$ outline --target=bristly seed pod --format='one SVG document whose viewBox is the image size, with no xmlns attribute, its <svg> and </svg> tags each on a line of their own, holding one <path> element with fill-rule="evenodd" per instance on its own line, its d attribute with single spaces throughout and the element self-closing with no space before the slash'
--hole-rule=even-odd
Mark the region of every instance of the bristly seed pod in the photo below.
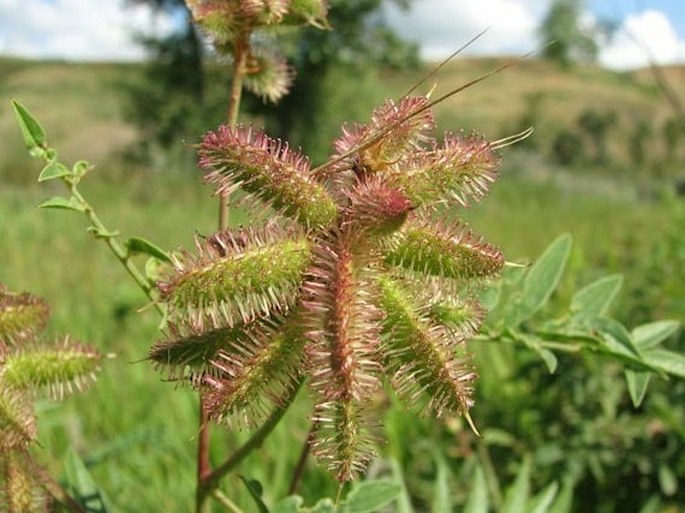
<svg viewBox="0 0 685 513">
<path fill-rule="evenodd" d="M 407 227 L 400 235 L 386 255 L 386 262 L 391 265 L 402 267 L 427 275 L 466 280 L 489 277 L 499 272 L 504 265 L 504 257 L 498 249 L 485 243 L 477 237 L 464 225 L 459 224 L 450 226 L 430 226 L 426 223 L 417 222 Z"/>
<path fill-rule="evenodd" d="M 187 312 L 191 324 L 205 324 L 207 319 L 213 319 L 206 329 L 224 325 L 230 327 L 251 322 L 255 317 L 286 313 L 295 303 L 303 274 L 310 260 L 310 241 L 297 231 L 277 229 L 273 226 L 268 226 L 261 230 L 244 230 L 234 234 L 230 232 L 218 233 L 204 240 L 197 239 L 198 256 L 187 253 L 173 256 L 174 270 L 158 284 L 162 300 L 172 307 L 174 312 Z"/>
<path fill-rule="evenodd" d="M 305 339 L 296 315 L 282 324 L 279 333 L 251 337 L 247 343 L 238 340 L 218 352 L 211 362 L 213 369 L 203 376 L 201 384 L 205 399 L 205 404 L 209 417 L 216 420 L 236 421 L 240 424 L 251 426 L 257 425 L 265 419 L 274 407 L 282 407 L 286 396 L 294 386 L 302 364 Z"/>
<path fill-rule="evenodd" d="M 170 377 L 188 381 L 203 392 L 207 415 L 215 420 L 234 419 L 249 426 L 258 423 L 290 393 L 295 379 L 307 373 L 314 396 L 314 454 L 326 463 L 339 481 L 350 480 L 363 471 L 374 452 L 367 416 L 385 373 L 400 396 L 423 412 L 469 415 L 476 376 L 464 352 L 465 341 L 477 333 L 485 313 L 475 300 L 475 287 L 501 270 L 505 259 L 498 249 L 485 243 L 463 224 L 443 225 L 434 221 L 436 203 L 460 207 L 483 196 L 496 176 L 496 146 L 476 137 L 447 136 L 442 146 L 429 135 L 435 125 L 427 97 L 407 97 L 381 105 L 367 124 L 344 128 L 330 161 L 311 171 L 308 159 L 281 142 L 247 127 L 223 128 L 206 135 L 200 150 L 200 165 L 209 172 L 206 179 L 223 195 L 239 188 L 304 227 L 300 230 L 278 231 L 272 223 L 259 232 L 228 231 L 198 242 L 198 255 L 183 254 L 175 257 L 175 270 L 160 283 L 161 300 L 168 305 L 173 324 L 166 338 L 151 349 L 150 358 L 159 367 L 170 369 Z M 317 0 L 291 0 L 294 6 Z M 267 0 L 249 0 L 256 6 Z"/>
<path fill-rule="evenodd" d="M 217 194 L 226 195 L 238 188 L 252 195 L 286 216 L 294 219 L 307 228 L 321 228 L 330 226 L 337 217 L 337 207 L 323 187 L 314 180 L 310 173 L 310 164 L 308 159 L 298 152 L 291 150 L 287 144 L 267 136 L 262 132 L 246 126 L 231 127 L 223 126 L 216 132 L 209 132 L 205 136 L 200 149 L 200 166 L 209 173 L 205 177 L 207 183 L 216 184 Z"/>
<path fill-rule="evenodd" d="M 378 281 L 381 288 L 381 305 L 386 314 L 384 322 L 384 352 L 388 353 L 387 370 L 393 373 L 392 383 L 397 392 L 411 404 L 418 405 L 419 410 L 430 410 L 438 417 L 449 412 L 457 414 L 465 414 L 472 405 L 472 383 L 477 376 L 462 359 L 454 353 L 463 342 L 463 339 L 455 339 L 437 325 L 431 323 L 429 319 L 421 316 L 409 297 L 403 292 L 399 284 L 388 278 L 384 278 Z"/>
<path fill-rule="evenodd" d="M 43 330 L 50 316 L 50 308 L 44 300 L 27 293 L 15 294 L 10 293 L 0 285 L 0 349 L 4 346 L 14 346 L 26 340 L 30 340 Z"/>
<path fill-rule="evenodd" d="M 14 391 L 0 384 L 0 448 L 3 452 L 16 447 L 24 447 L 36 437 L 36 427 L 35 418 L 31 403 L 25 395 L 17 391 Z"/>
<path fill-rule="evenodd" d="M 70 393 L 75 389 L 81 390 L 90 382 L 95 380 L 95 375 L 99 370 L 102 356 L 97 350 L 73 341 L 68 336 L 49 346 L 32 345 L 11 353 L 5 357 L 5 362 L 0 368 L 0 386 L 15 390 L 38 391 L 44 388 L 48 390 L 52 397 L 59 399 Z"/>
</svg>

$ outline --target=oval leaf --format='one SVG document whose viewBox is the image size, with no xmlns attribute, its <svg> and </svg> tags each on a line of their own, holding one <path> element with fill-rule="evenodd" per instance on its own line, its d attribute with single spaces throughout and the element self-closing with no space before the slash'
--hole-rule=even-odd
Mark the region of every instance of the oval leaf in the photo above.
<svg viewBox="0 0 685 513">
<path fill-rule="evenodd" d="M 573 297 L 571 305 L 571 312 L 575 319 L 579 321 L 587 321 L 593 318 L 600 317 L 605 314 L 617 294 L 621 288 L 623 283 L 623 276 L 619 274 L 614 274 L 600 279 L 585 287 L 576 293 Z"/>
<path fill-rule="evenodd" d="M 555 240 L 545 251 L 530 269 L 524 279 L 520 298 L 516 309 L 506 322 L 508 326 L 515 326 L 531 317 L 546 303 L 557 286 L 570 253 L 573 238 L 568 234 L 564 234 Z"/>
<path fill-rule="evenodd" d="M 39 208 L 44 208 L 63 209 L 75 211 L 80 212 L 84 212 L 85 210 L 84 206 L 75 198 L 54 197 L 47 200 L 38 205 Z"/>
<path fill-rule="evenodd" d="M 679 329 L 680 325 L 679 321 L 669 320 L 649 323 L 639 326 L 632 330 L 631 335 L 634 344 L 641 350 L 648 350 L 654 348 L 670 337 L 674 333 Z"/>
<path fill-rule="evenodd" d="M 645 352 L 644 359 L 649 365 L 669 374 L 685 379 L 685 356 L 675 352 L 658 348 Z"/>
<path fill-rule="evenodd" d="M 401 486 L 391 481 L 385 480 L 377 480 L 364 482 L 356 486 L 349 494 L 346 499 L 343 511 L 346 513 L 371 513 L 376 511 L 383 506 L 397 498 L 401 491 Z"/>
<path fill-rule="evenodd" d="M 42 182 L 71 175 L 71 171 L 67 167 L 60 163 L 55 161 L 52 161 L 44 167 L 39 176 L 37 181 Z"/>
<path fill-rule="evenodd" d="M 46 142 L 46 135 L 44 130 L 40 124 L 23 105 L 15 100 L 12 100 L 12 105 L 26 145 L 29 150 L 39 147 L 43 147 Z"/>
<path fill-rule="evenodd" d="M 157 246 L 143 238 L 134 237 L 129 239 L 125 243 L 125 247 L 127 248 L 129 255 L 141 254 L 145 254 L 164 262 L 171 263 L 171 260 L 167 253 Z"/>
<path fill-rule="evenodd" d="M 635 408 L 638 408 L 641 404 L 645 396 L 646 392 L 651 376 L 651 372 L 637 371 L 626 369 L 625 374 L 631 399 Z"/>
</svg>

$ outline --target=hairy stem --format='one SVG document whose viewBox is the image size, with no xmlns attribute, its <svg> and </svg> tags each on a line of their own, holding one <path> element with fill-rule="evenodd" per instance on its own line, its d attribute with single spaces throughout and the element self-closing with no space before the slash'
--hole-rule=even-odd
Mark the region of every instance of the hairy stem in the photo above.
<svg viewBox="0 0 685 513">
<path fill-rule="evenodd" d="M 202 481 L 199 490 L 198 496 L 203 502 L 216 489 L 221 479 L 243 461 L 251 452 L 260 447 L 271 432 L 277 426 L 289 407 L 294 401 L 305 379 L 301 378 L 294 387 L 282 406 L 275 409 L 261 427 L 239 448 L 223 463 L 205 477 Z"/>
</svg>

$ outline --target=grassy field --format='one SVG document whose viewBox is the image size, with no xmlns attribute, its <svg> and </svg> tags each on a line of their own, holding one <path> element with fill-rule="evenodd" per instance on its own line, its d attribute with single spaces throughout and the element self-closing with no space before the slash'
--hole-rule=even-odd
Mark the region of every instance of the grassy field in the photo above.
<svg viewBox="0 0 685 513">
<path fill-rule="evenodd" d="M 191 246 L 194 235 L 213 232 L 217 207 L 198 174 L 158 169 L 129 169 L 121 155 L 136 138 L 136 129 L 125 121 L 120 83 L 139 73 L 134 66 L 46 63 L 0 60 L 0 281 L 15 290 L 29 290 L 48 299 L 54 310 L 50 333 L 68 332 L 116 356 L 107 362 L 98 383 L 86 393 L 59 404 L 39 403 L 40 446 L 35 453 L 60 476 L 62 455 L 71 447 L 84 458 L 117 512 L 189 512 L 193 501 L 197 405 L 194 395 L 165 382 L 143 359 L 157 335 L 158 318 L 152 309 L 142 310 L 146 301 L 104 247 L 86 234 L 84 220 L 74 213 L 37 211 L 36 204 L 60 192 L 58 184 L 34 184 L 38 165 L 26 156 L 7 100 L 17 96 L 39 116 L 66 161 L 87 158 L 99 166 L 85 182 L 84 191 L 106 223 L 126 236 L 143 236 L 168 249 Z M 685 319 L 685 217 L 682 199 L 655 196 L 661 185 L 654 185 L 646 198 L 622 176 L 596 178 L 570 170 L 547 169 L 545 162 L 527 152 L 505 150 L 503 176 L 489 197 L 463 214 L 476 231 L 502 248 L 509 260 L 531 261 L 558 233 L 570 232 L 575 240 L 572 259 L 555 305 L 568 301 L 571 291 L 607 273 L 624 273 L 627 281 L 615 315 L 630 326 L 658 317 Z M 498 136 L 525 108 L 527 95 L 543 92 L 546 123 L 559 127 L 569 123 L 586 107 L 610 107 L 628 116 L 665 118 L 669 110 L 644 75 L 619 75 L 591 68 L 566 74 L 546 64 L 530 60 L 437 108 L 441 128 L 468 127 Z M 387 475 L 393 457 L 412 470 L 407 479 L 416 501 L 426 509 L 436 472 L 429 458 L 416 454 L 436 450 L 448 456 L 457 476 L 462 443 L 475 443 L 462 428 L 419 420 L 392 403 L 385 422 L 389 440 L 372 472 Z M 303 395 L 265 446 L 241 465 L 239 473 L 262 480 L 268 500 L 285 495 L 307 426 L 308 399 Z M 443 72 L 439 87 L 442 91 L 476 76 L 497 64 L 489 60 L 455 62 Z M 308 498 L 335 493 L 335 486 L 321 469 L 309 464 L 301 492 Z M 212 458 L 216 462 L 248 434 L 225 430 L 213 436 Z M 249 512 L 249 500 L 238 478 L 231 475 L 223 488 Z M 388 73 L 382 77 L 391 96 L 401 91 L 415 78 Z M 453 480 L 455 497 L 463 492 L 458 477 Z M 236 210 L 231 221 L 237 225 L 245 220 Z"/>
</svg>

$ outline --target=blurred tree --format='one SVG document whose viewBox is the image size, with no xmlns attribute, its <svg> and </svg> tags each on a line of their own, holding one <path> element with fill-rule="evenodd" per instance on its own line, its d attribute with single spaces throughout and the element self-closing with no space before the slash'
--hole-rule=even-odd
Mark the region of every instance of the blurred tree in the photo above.
<svg viewBox="0 0 685 513">
<path fill-rule="evenodd" d="M 277 107 L 270 130 L 294 144 L 305 148 L 310 155 L 321 158 L 325 157 L 330 141 L 337 135 L 340 122 L 367 115 L 370 107 L 377 99 L 364 102 L 364 88 L 368 89 L 369 74 L 378 66 L 397 68 L 419 66 L 418 47 L 401 39 L 384 21 L 382 11 L 383 0 L 330 0 L 328 17 L 332 30 L 323 31 L 306 28 L 297 34 L 296 44 L 291 45 L 289 56 L 298 73 L 293 90 Z M 346 94 L 350 96 L 342 101 L 332 102 L 331 93 Z M 340 79 L 347 80 L 347 92 L 331 90 L 339 87 Z M 391 0 L 402 8 L 407 8 L 411 0 Z M 336 112 L 331 108 L 336 102 L 341 108 Z"/>
<path fill-rule="evenodd" d="M 355 102 L 359 117 L 369 111 L 366 103 L 331 98 L 332 92 L 340 92 L 340 77 L 353 78 L 350 94 L 359 100 L 371 69 L 377 65 L 397 67 L 418 65 L 417 46 L 405 42 L 384 23 L 382 9 L 383 0 L 330 0 L 328 17 L 332 30 L 321 30 L 309 27 L 297 29 L 279 39 L 279 45 L 298 72 L 294 89 L 276 108 L 259 106 L 255 101 L 246 101 L 245 108 L 261 114 L 270 132 L 303 147 L 317 156 L 325 155 L 332 135 L 328 129 L 344 119 L 355 118 Z M 176 32 L 161 38 L 140 38 L 151 56 L 144 81 L 132 87 L 132 119 L 147 132 L 148 138 L 166 148 L 211 126 L 213 94 L 204 88 L 204 78 L 212 66 L 203 65 L 202 41 L 192 26 L 190 16 L 183 0 L 127 0 L 131 6 L 145 4 L 175 16 L 184 16 Z M 332 105 L 344 105 L 345 112 L 341 120 L 331 116 Z M 411 0 L 389 0 L 402 7 L 407 7 Z"/>
<path fill-rule="evenodd" d="M 550 8 L 539 29 L 539 33 L 543 44 L 548 44 L 543 51 L 543 57 L 559 62 L 562 66 L 569 66 L 577 62 L 592 62 L 596 60 L 598 53 L 598 45 L 596 41 L 597 31 L 590 27 L 584 26 L 582 18 L 582 0 L 553 0 Z"/>
<path fill-rule="evenodd" d="M 166 147 L 187 135 L 189 125 L 194 126 L 193 121 L 205 100 L 205 92 L 203 62 L 203 47 L 202 42 L 192 23 L 191 16 L 183 0 L 127 0 L 130 6 L 148 5 L 179 20 L 175 31 L 162 37 L 146 36 L 138 36 L 139 41 L 147 50 L 150 56 L 143 78 L 140 82 L 131 86 L 131 107 L 129 113 L 132 120 L 145 131 L 147 142 L 154 142 Z"/>
</svg>

